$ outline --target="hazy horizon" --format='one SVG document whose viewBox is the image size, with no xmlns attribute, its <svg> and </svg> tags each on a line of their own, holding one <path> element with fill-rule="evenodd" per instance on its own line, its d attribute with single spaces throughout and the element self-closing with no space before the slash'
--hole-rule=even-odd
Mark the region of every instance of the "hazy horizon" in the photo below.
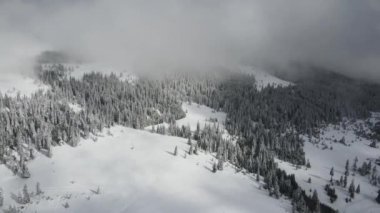
<svg viewBox="0 0 380 213">
<path fill-rule="evenodd" d="M 278 0 L 269 1 L 247 0 L 236 1 L 220 0 L 193 1 L 187 0 L 180 1 L 168 0 L 152 1 L 90 0 L 74 1 L 18 0 L 12 1 L 0 0 L 0 72 L 4 74 L 15 72 L 29 73 L 37 55 L 46 50 L 59 50 L 92 61 L 124 67 L 134 72 L 144 72 L 153 73 L 171 70 L 193 70 L 202 72 L 223 68 L 235 68 L 241 66 L 252 66 L 262 69 L 275 68 L 286 72 L 292 69 L 294 64 L 303 64 L 321 67 L 355 77 L 380 82 L 380 41 L 380 2 L 375 0 L 353 1 L 349 0 L 327 1 L 309 1 L 295 0 L 291 2 Z"/>
</svg>

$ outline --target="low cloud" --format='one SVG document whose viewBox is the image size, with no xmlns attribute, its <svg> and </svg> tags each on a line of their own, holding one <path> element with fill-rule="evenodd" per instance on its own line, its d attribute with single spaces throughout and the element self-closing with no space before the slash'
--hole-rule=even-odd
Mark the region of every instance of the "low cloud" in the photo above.
<svg viewBox="0 0 380 213">
<path fill-rule="evenodd" d="M 128 68 L 135 72 L 145 72 L 154 73 L 170 70 L 188 70 L 207 71 L 212 69 L 233 68 L 240 66 L 253 66 L 262 68 L 275 67 L 281 70 L 292 70 L 292 64 L 298 63 L 324 67 L 355 77 L 380 81 L 380 2 L 376 0 L 361 0 L 312 1 L 296 0 L 291 1 L 277 0 L 268 1 L 250 0 L 207 0 L 203 1 L 181 0 L 160 0 L 156 1 L 138 0 L 83 0 L 79 1 L 31 0 L 0 0 L 0 73 L 19 71 L 25 72 L 31 68 L 32 59 L 43 50 L 61 50 L 88 60 Z"/>
</svg>

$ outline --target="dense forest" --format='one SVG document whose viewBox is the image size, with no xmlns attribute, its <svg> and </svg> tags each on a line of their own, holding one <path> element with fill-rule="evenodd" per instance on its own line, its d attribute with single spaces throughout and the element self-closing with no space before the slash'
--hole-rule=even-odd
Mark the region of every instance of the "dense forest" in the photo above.
<svg viewBox="0 0 380 213">
<path fill-rule="evenodd" d="M 196 145 L 191 150 L 201 149 L 210 152 L 216 152 L 221 165 L 216 166 L 219 170 L 225 161 L 229 161 L 238 168 L 257 173 L 257 178 L 263 177 L 270 195 L 277 197 L 282 194 L 292 198 L 294 210 L 298 212 L 330 212 L 329 208 L 320 204 L 316 192 L 309 199 L 297 184 L 293 175 L 289 175 L 277 168 L 274 157 L 299 165 L 306 164 L 300 133 L 312 135 L 318 133 L 318 128 L 324 125 L 341 121 L 343 117 L 355 118 L 368 116 L 370 111 L 380 111 L 380 91 L 379 86 L 363 83 L 354 83 L 349 79 L 335 75 L 331 78 L 330 74 L 323 73 L 314 83 L 305 80 L 288 87 L 267 87 L 259 91 L 256 87 L 254 77 L 248 74 L 238 73 L 230 73 L 184 74 L 168 75 L 160 78 L 142 77 L 133 82 L 122 81 L 115 75 L 105 75 L 98 73 L 87 73 L 80 80 L 70 77 L 69 72 L 65 66 L 58 64 L 47 70 L 38 69 L 38 77 L 52 88 L 48 91 L 35 93 L 31 98 L 17 96 L 16 98 L 0 95 L 0 161 L 9 167 L 14 173 L 26 178 L 30 176 L 26 162 L 34 157 L 34 149 L 49 156 L 53 155 L 50 147 L 65 143 L 75 147 L 81 137 L 86 138 L 96 134 L 105 127 L 109 127 L 116 124 L 139 129 L 154 124 L 165 122 L 171 124 L 168 129 L 157 128 L 157 133 L 174 135 L 196 140 Z M 236 145 L 223 138 L 217 126 L 198 127 L 192 134 L 188 128 L 176 126 L 175 121 L 185 115 L 180 106 L 183 101 L 196 102 L 227 113 L 226 127 L 230 134 L 237 136 Z M 69 104 L 78 104 L 82 110 L 75 112 Z"/>
</svg>

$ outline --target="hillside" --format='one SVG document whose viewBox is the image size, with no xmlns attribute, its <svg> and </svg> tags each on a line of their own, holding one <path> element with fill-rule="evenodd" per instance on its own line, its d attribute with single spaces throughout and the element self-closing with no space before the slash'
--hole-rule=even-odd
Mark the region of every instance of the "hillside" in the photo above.
<svg viewBox="0 0 380 213">
<path fill-rule="evenodd" d="M 188 154 L 189 146 L 186 139 L 149 133 L 149 131 L 136 130 L 119 126 L 116 126 L 102 132 L 98 137 L 81 141 L 79 145 L 75 148 L 65 145 L 55 147 L 53 158 L 48 158 L 41 154 L 37 154 L 35 159 L 28 164 L 32 176 L 28 179 L 22 179 L 12 174 L 10 170 L 0 165 L 0 184 L 3 188 L 5 197 L 4 206 L 13 205 L 23 208 L 24 212 L 169 212 L 281 212 L 290 211 L 291 207 L 289 202 L 282 199 L 278 200 L 268 196 L 268 191 L 261 189 L 264 183 L 258 183 L 252 175 L 236 171 L 232 165 L 226 163 L 223 171 L 212 173 L 212 165 L 216 160 L 214 155 L 201 152 L 192 155 Z M 10 194 L 21 192 L 24 184 L 28 185 L 29 192 L 35 192 L 35 186 L 38 181 L 44 194 L 38 195 L 31 195 L 31 204 L 24 205 L 16 204 L 15 200 L 10 198 Z M 173 153 L 176 146 L 178 147 L 178 155 L 174 157 Z M 67 202 L 69 208 L 64 207 Z"/>
</svg>

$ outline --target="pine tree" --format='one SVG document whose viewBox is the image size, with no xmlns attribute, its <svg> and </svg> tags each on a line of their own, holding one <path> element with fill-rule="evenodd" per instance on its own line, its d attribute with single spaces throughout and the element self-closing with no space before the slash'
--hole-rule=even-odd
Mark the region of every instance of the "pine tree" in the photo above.
<svg viewBox="0 0 380 213">
<path fill-rule="evenodd" d="M 311 209 L 313 212 L 318 213 L 320 212 L 320 203 L 317 192 L 315 189 L 314 191 L 311 199 L 313 203 L 313 205 Z"/>
<path fill-rule="evenodd" d="M 378 190 L 378 196 L 377 196 L 376 200 L 380 205 L 380 190 Z"/>
<path fill-rule="evenodd" d="M 334 167 L 332 167 L 330 171 L 330 175 L 331 177 L 330 182 L 333 182 L 334 171 Z"/>
<path fill-rule="evenodd" d="M 30 195 L 28 191 L 27 185 L 25 183 L 23 190 L 23 200 L 22 198 L 23 202 L 24 203 L 29 203 L 30 201 Z"/>
<path fill-rule="evenodd" d="M 24 178 L 28 178 L 30 177 L 30 173 L 27 167 L 25 161 L 23 164 L 22 162 L 21 171 L 21 177 Z"/>
<path fill-rule="evenodd" d="M 188 154 L 191 155 L 193 154 L 193 145 L 191 143 Z"/>
<path fill-rule="evenodd" d="M 307 168 L 311 168 L 311 165 L 309 160 L 308 158 L 306 166 Z"/>
<path fill-rule="evenodd" d="M 43 193 L 40 187 L 40 183 L 38 181 L 36 184 L 36 194 L 39 195 Z"/>
<path fill-rule="evenodd" d="M 194 154 L 198 155 L 198 145 L 196 143 L 194 150 Z"/>
<path fill-rule="evenodd" d="M 357 171 L 357 167 L 358 159 L 359 158 L 355 157 L 353 167 L 353 171 L 356 172 Z"/>
<path fill-rule="evenodd" d="M 354 181 L 353 179 L 350 185 L 348 190 L 349 190 L 350 197 L 353 198 L 354 198 L 355 194 L 355 188 Z"/>
<path fill-rule="evenodd" d="M 359 194 L 360 194 L 360 185 L 359 183 L 356 189 L 356 193 Z"/>
<path fill-rule="evenodd" d="M 347 176 L 344 176 L 343 185 L 344 189 L 347 185 Z"/>
<path fill-rule="evenodd" d="M 223 166 L 224 168 L 223 164 L 223 160 L 222 159 L 218 159 L 218 165 L 217 166 L 218 170 L 223 170 Z"/>
<path fill-rule="evenodd" d="M 212 168 L 212 172 L 215 173 L 217 172 L 217 166 L 215 162 L 214 163 Z"/>
<path fill-rule="evenodd" d="M 4 206 L 3 205 L 4 199 L 3 193 L 3 189 L 1 188 L 0 188 L 0 207 Z"/>
<path fill-rule="evenodd" d="M 349 176 L 349 160 L 346 161 L 345 170 L 345 176 Z"/>
<path fill-rule="evenodd" d="M 277 179 L 274 183 L 273 189 L 273 193 L 276 198 L 278 199 L 280 196 L 280 191 Z"/>
</svg>

